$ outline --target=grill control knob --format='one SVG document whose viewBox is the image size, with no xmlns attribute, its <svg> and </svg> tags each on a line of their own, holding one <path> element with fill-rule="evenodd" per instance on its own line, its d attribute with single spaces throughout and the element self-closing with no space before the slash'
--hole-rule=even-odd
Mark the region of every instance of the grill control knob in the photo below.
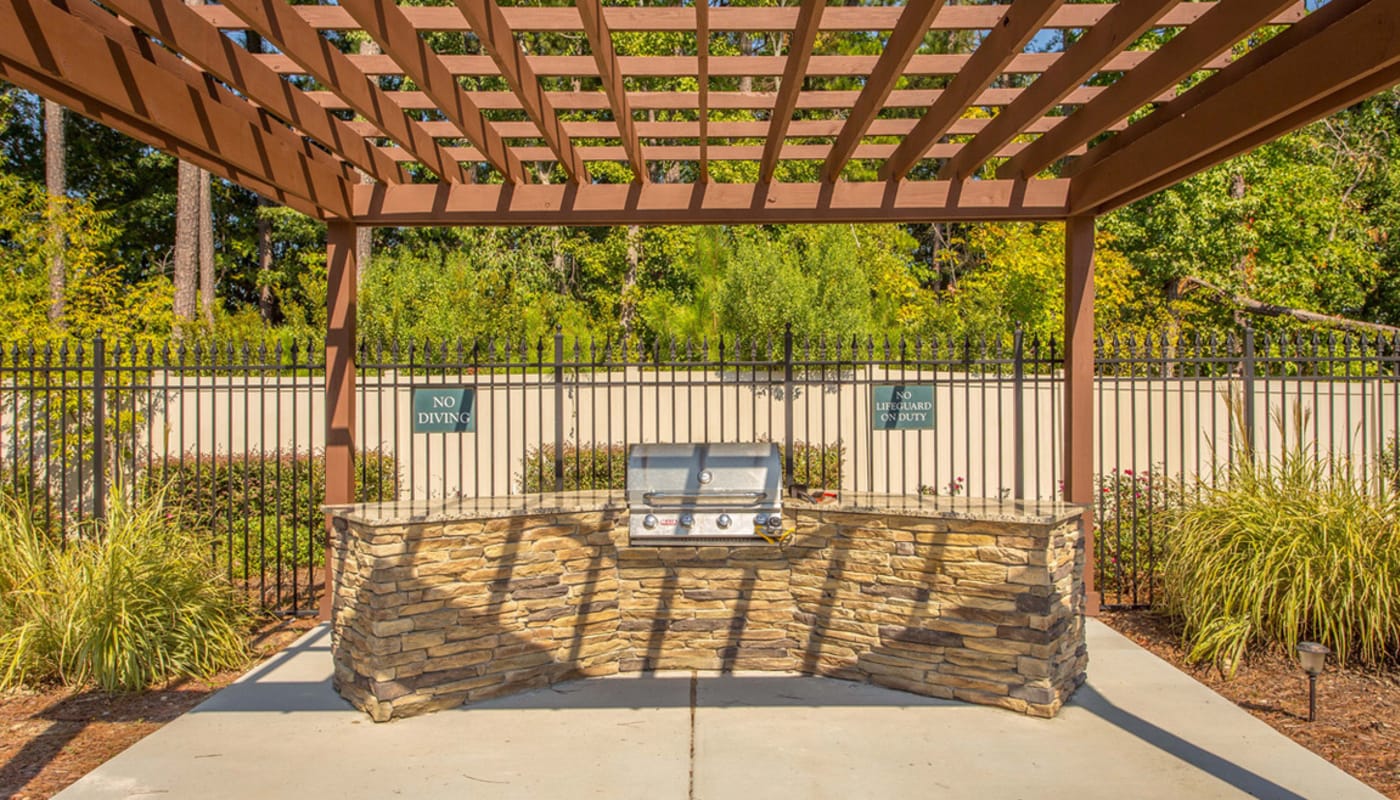
<svg viewBox="0 0 1400 800">
<path fill-rule="evenodd" d="M 763 525 L 766 521 L 769 516 L 765 513 L 760 512 L 754 515 L 754 525 Z"/>
<path fill-rule="evenodd" d="M 689 513 L 686 513 L 681 515 L 679 522 L 681 526 L 687 528 L 692 527 L 694 523 L 694 519 L 693 515 Z"/>
<path fill-rule="evenodd" d="M 771 514 L 766 521 L 766 526 L 769 531 L 777 531 L 781 529 L 783 522 L 782 516 L 779 514 Z"/>
<path fill-rule="evenodd" d="M 657 526 L 658 520 L 656 516 L 652 514 L 646 514 L 642 521 L 643 527 L 647 529 L 653 529 Z"/>
<path fill-rule="evenodd" d="M 715 522 L 720 529 L 726 529 L 731 526 L 732 522 L 730 515 L 726 514 L 720 514 Z"/>
</svg>

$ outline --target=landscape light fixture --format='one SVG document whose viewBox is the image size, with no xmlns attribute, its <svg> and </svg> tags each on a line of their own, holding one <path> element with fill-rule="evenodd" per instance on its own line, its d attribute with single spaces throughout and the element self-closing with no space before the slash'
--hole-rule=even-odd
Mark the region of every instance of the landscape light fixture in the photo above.
<svg viewBox="0 0 1400 800">
<path fill-rule="evenodd" d="M 1309 677 L 1309 708 L 1308 721 L 1313 722 L 1316 718 L 1316 685 L 1317 679 L 1324 669 L 1326 658 L 1331 652 L 1329 648 L 1319 643 L 1305 641 L 1298 644 L 1296 648 L 1302 667 Z"/>
</svg>

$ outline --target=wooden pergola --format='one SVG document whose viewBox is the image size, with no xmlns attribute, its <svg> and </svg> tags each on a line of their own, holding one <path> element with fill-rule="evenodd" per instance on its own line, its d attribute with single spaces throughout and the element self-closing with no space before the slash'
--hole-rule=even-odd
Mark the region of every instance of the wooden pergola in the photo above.
<svg viewBox="0 0 1400 800">
<path fill-rule="evenodd" d="M 545 6 L 469 0 L 429 8 L 372 0 L 293 6 L 282 0 L 223 0 L 221 5 L 188 5 L 180 0 L 0 0 L 0 77 L 271 199 L 328 223 L 327 503 L 352 500 L 354 447 L 355 233 L 361 226 L 698 224 L 1056 220 L 1066 221 L 1066 328 L 1065 495 L 1086 504 L 1092 494 L 1093 246 L 1095 216 L 1131 202 L 1400 82 L 1400 10 L 1394 0 L 1333 0 L 1308 14 L 1301 0 L 1119 1 L 1016 0 L 1004 5 L 963 5 L 951 0 L 908 0 L 896 5 L 836 5 L 810 0 L 789 6 L 607 5 L 595 0 Z M 619 42 L 636 33 L 671 34 L 681 43 L 668 55 L 628 55 Z M 970 31 L 976 47 L 968 54 L 922 53 L 929 31 Z M 711 53 L 716 34 L 765 33 L 769 49 L 741 55 Z M 872 55 L 827 55 L 822 33 L 865 33 Z M 1033 52 L 1047 30 L 1078 33 L 1062 52 Z M 355 33 L 377 46 L 348 55 L 326 33 Z M 1234 45 L 1273 25 L 1278 33 L 1236 58 Z M 1174 34 L 1156 50 L 1133 49 L 1145 31 Z M 805 163 L 816 182 L 784 182 L 789 165 Z M 585 55 L 537 52 L 548 41 L 568 41 Z M 241 31 L 257 32 L 276 52 L 251 52 Z M 436 52 L 442 34 L 453 34 L 468 55 Z M 657 79 L 683 79 L 690 91 L 648 91 Z M 718 180 L 715 173 L 752 175 L 749 183 Z M 1093 606 L 1091 537 L 1086 582 Z M 597 171 L 631 180 L 601 182 Z"/>
</svg>

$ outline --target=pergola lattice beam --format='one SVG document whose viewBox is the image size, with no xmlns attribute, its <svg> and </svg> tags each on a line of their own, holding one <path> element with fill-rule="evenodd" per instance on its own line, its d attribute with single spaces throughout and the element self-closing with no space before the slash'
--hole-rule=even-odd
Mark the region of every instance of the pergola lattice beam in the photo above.
<svg viewBox="0 0 1400 800">
<path fill-rule="evenodd" d="M 935 15 L 944 4 L 945 0 L 908 0 L 898 22 L 886 41 L 884 49 L 870 73 L 867 81 L 847 117 L 846 125 L 838 136 L 827 161 L 822 165 L 821 181 L 832 182 L 838 178 L 868 128 L 879 112 L 923 40 Z"/>
<path fill-rule="evenodd" d="M 488 125 L 481 111 L 466 95 L 439 55 L 414 30 L 395 3 L 372 0 L 343 0 L 340 4 L 380 46 L 383 52 L 423 89 L 447 118 L 457 125 L 463 136 L 481 150 L 487 162 L 510 182 L 526 181 L 525 168 Z"/>
<path fill-rule="evenodd" d="M 688 184 L 488 185 L 466 186 L 436 185 L 360 186 L 355 193 L 355 221 L 365 225 L 593 225 L 672 224 L 680 220 L 690 224 L 770 224 L 821 221 L 834 222 L 1053 219 L 1064 217 L 1069 183 L 1063 180 L 1020 182 L 990 180 L 959 184 L 944 182 L 868 182 L 739 184 L 703 183 Z"/>
<path fill-rule="evenodd" d="M 187 142 L 174 138 L 148 121 L 104 104 L 49 75 L 25 68 L 0 56 L 0 78 L 59 103 L 66 108 L 180 159 L 196 165 L 214 175 L 231 181 L 272 201 L 318 219 L 326 219 L 326 213 L 308 200 L 291 194 L 284 189 L 230 166 L 213 153 Z"/>
<path fill-rule="evenodd" d="M 183 55 L 226 84 L 237 85 L 245 96 L 322 144 L 378 181 L 386 183 L 404 182 L 402 168 L 346 123 L 259 62 L 250 53 L 210 26 L 188 6 L 152 0 L 104 0 L 104 4 L 117 12 L 129 22 Z"/>
<path fill-rule="evenodd" d="M 603 12 L 609 29 L 619 32 L 693 32 L 697 25 L 695 7 L 646 7 L 608 6 Z M 765 31 L 786 32 L 795 30 L 799 22 L 799 7 L 719 7 L 710 9 L 712 31 Z M 819 30 L 823 32 L 855 32 L 893 29 L 901 14 L 900 6 L 868 6 L 828 7 Z M 578 9 L 569 6 L 553 7 L 512 6 L 501 9 L 512 29 L 521 32 L 574 32 L 582 30 Z M 992 28 L 1008 9 L 1007 4 L 978 6 L 945 6 L 933 20 L 930 30 L 986 30 Z M 451 7 L 404 6 L 404 13 L 416 30 L 427 31 L 470 32 L 472 27 Z M 1098 23 L 1110 9 L 1111 5 L 1073 4 L 1062 7 L 1045 26 L 1054 29 L 1083 29 Z M 357 26 L 343 8 L 333 5 L 295 5 L 295 10 L 307 23 L 320 30 L 348 30 Z M 1161 18 L 1162 26 L 1182 26 L 1194 23 L 1218 2 L 1183 2 Z M 242 29 L 243 21 L 216 4 L 197 8 L 197 12 L 219 28 Z M 1303 17 L 1303 0 L 1298 0 L 1292 9 L 1271 21 L 1275 24 L 1289 24 Z"/>
<path fill-rule="evenodd" d="M 902 142 L 896 152 L 880 169 L 881 180 L 901 180 L 933 143 L 946 134 L 957 119 L 962 116 L 976 96 L 985 90 L 992 81 L 1003 72 L 1012 59 L 1063 4 L 1065 0 L 1022 0 L 1020 4 L 1010 7 L 1005 15 L 980 44 L 969 60 L 965 69 L 957 75 Z"/>
<path fill-rule="evenodd" d="M 648 167 L 641 154 L 641 148 L 632 109 L 628 101 L 624 80 L 617 62 L 617 55 L 600 0 L 577 0 L 577 8 L 602 80 L 603 89 L 606 96 L 631 168 L 637 180 L 644 183 L 650 180 Z M 543 97 L 546 103 L 550 101 L 547 93 Z"/>
<path fill-rule="evenodd" d="M 798 20 L 789 42 L 787 60 L 775 102 L 760 168 L 759 183 L 767 183 L 772 180 L 779 158 L 779 154 L 786 139 L 809 62 L 812 56 L 815 40 L 826 6 L 826 0 L 802 0 L 798 13 Z"/>
<path fill-rule="evenodd" d="M 1311 18 L 1276 37 L 1264 47 L 1182 96 L 1161 121 L 1122 146 L 1106 143 L 1105 150 L 1085 169 L 1074 173 L 1071 207 L 1075 213 L 1094 213 L 1116 206 L 1156 179 L 1187 167 L 1199 170 L 1239 152 L 1236 146 L 1262 130 L 1274 137 L 1363 98 L 1388 85 L 1400 64 L 1400 23 L 1391 0 L 1335 0 Z M 1214 91 L 1192 96 L 1218 79 L 1222 83 Z"/>
<path fill-rule="evenodd" d="M 337 216 L 349 215 L 351 182 L 335 160 L 307 144 L 304 140 L 172 53 L 151 43 L 144 35 L 83 1 L 80 12 L 101 13 L 123 32 L 120 39 L 107 35 L 59 4 L 26 0 L 0 0 L 0 50 L 0 58 L 47 78 L 112 109 L 132 117 L 207 156 Z"/>
<path fill-rule="evenodd" d="M 643 145 L 643 156 L 649 161 L 672 161 L 699 162 L 702 156 L 699 144 Z M 764 150 L 763 145 L 713 145 L 708 148 L 708 157 L 718 161 L 761 161 Z M 830 155 L 831 144 L 800 144 L 786 143 L 780 152 L 781 159 L 791 161 L 822 161 Z M 585 162 L 614 161 L 625 161 L 626 153 L 620 145 L 602 145 L 577 148 Z M 884 159 L 893 155 L 896 144 L 865 143 L 858 146 L 854 153 L 856 159 Z M 963 145 L 953 143 L 938 143 L 930 146 L 924 158 L 949 158 L 956 154 Z M 528 146 L 515 148 L 522 160 L 547 160 L 552 157 L 552 151 L 543 146 Z M 448 147 L 448 152 L 463 161 L 480 160 L 480 154 L 474 147 Z M 1013 141 L 996 154 L 1000 157 L 1009 157 L 1020 152 L 1027 145 Z M 394 148 L 385 148 L 386 154 L 395 159 L 408 160 L 409 156 Z"/>
<path fill-rule="evenodd" d="M 345 56 L 281 0 L 224 0 L 223 6 L 243 20 L 248 27 L 276 45 L 307 74 L 328 87 L 353 110 L 372 123 L 443 180 L 451 182 L 466 182 L 468 178 L 461 165 L 450 159 L 444 150 L 375 83 L 358 72 Z"/>
<path fill-rule="evenodd" d="M 1135 2 L 1115 4 L 1099 24 L 1091 28 L 1042 74 L 1036 78 L 1017 101 L 1005 109 L 955 157 L 944 164 L 937 175 L 942 180 L 964 180 L 971 176 L 1001 147 L 1015 138 L 1027 122 L 1042 115 L 1060 102 L 1063 97 L 1113 60 L 1120 52 L 1154 24 L 1177 0 L 1135 0 Z"/>
<path fill-rule="evenodd" d="M 709 164 L 709 104 L 710 46 L 709 9 L 708 0 L 702 0 L 695 6 L 696 22 L 697 56 L 697 80 L 699 139 L 699 178 L 701 182 L 708 182 L 710 177 Z"/>
<path fill-rule="evenodd" d="M 1073 112 L 1065 123 L 1038 139 L 1022 153 L 1001 166 L 996 174 L 1002 178 L 1029 178 L 1043 170 L 1078 146 L 1126 118 L 1136 110 L 1177 85 L 1202 65 L 1216 58 L 1261 25 L 1296 4 L 1293 0 L 1235 0 L 1218 4 L 1204 15 L 1198 24 L 1187 27 L 1138 67 L 1126 73 L 1090 103 Z"/>
<path fill-rule="evenodd" d="M 558 117 L 498 5 L 492 0 L 456 0 L 457 5 L 513 92 L 519 97 L 526 112 L 538 127 L 542 138 L 546 141 L 572 180 L 581 183 L 590 181 L 587 168 L 577 154 L 569 137 L 563 133 Z M 453 78 L 449 77 L 459 109 L 455 108 L 473 128 L 462 130 L 479 147 L 491 154 L 496 146 L 504 149 L 505 145 L 489 126 L 482 115 Z M 380 7 L 382 16 L 394 22 L 383 27 L 384 32 L 401 36 L 396 29 L 407 27 L 412 36 L 411 26 L 398 10 L 390 11 L 373 0 L 349 0 L 341 4 L 351 7 L 352 15 L 363 16 L 354 10 L 354 6 Z M 432 62 L 441 63 L 441 59 L 430 51 L 422 40 L 414 36 L 425 67 L 424 75 L 439 83 L 438 92 L 446 91 L 440 71 Z M 511 168 L 492 159 L 492 165 L 505 174 Z M 594 66 L 601 69 L 595 60 Z"/>
</svg>

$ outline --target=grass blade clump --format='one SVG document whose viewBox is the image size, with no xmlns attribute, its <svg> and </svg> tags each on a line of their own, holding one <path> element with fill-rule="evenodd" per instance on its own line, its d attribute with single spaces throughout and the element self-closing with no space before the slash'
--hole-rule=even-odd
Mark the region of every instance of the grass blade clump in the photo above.
<svg viewBox="0 0 1400 800">
<path fill-rule="evenodd" d="M 114 493 L 104 527 L 61 545 L 38 530 L 16 505 L 0 505 L 0 687 L 41 683 L 94 684 L 106 691 L 132 691 L 172 677 L 201 677 L 246 663 L 248 654 L 245 636 L 249 619 L 245 600 L 213 569 L 196 537 L 176 524 L 177 516 L 166 511 L 160 494 L 135 504 Z"/>
<path fill-rule="evenodd" d="M 1376 665 L 1400 654 L 1400 506 L 1393 492 L 1373 493 L 1350 478 L 1346 464 L 1297 448 L 1269 464 L 1243 454 L 1223 486 L 1182 510 L 1163 565 L 1165 610 L 1182 622 L 1191 661 L 1211 661 L 1231 676 L 1248 647 L 1274 645 L 1291 649 L 1301 640 L 1316 640 L 1333 649 L 1339 661 Z"/>
</svg>

